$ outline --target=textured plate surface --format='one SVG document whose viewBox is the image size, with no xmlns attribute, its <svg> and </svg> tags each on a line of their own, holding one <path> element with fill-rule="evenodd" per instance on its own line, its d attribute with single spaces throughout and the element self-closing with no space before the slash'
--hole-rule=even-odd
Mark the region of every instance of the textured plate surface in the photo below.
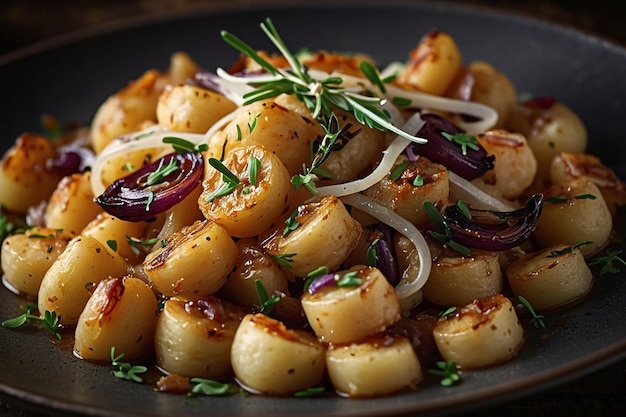
<svg viewBox="0 0 626 417">
<path fill-rule="evenodd" d="M 568 29 L 528 19 L 477 9 L 432 4 L 387 2 L 383 5 L 363 3 L 358 7 L 331 5 L 249 8 L 245 10 L 209 9 L 187 14 L 141 20 L 37 50 L 0 59 L 0 117 L 2 121 L 2 148 L 6 148 L 22 130 L 39 130 L 39 116 L 48 111 L 64 121 L 76 120 L 87 124 L 96 108 L 107 96 L 150 67 L 165 68 L 171 53 L 183 49 L 207 69 L 228 66 L 237 54 L 220 40 L 219 31 L 226 28 L 258 48 L 269 48 L 257 24 L 270 15 L 292 49 L 303 47 L 367 52 L 381 63 L 404 59 L 425 32 L 433 27 L 454 35 L 466 60 L 487 60 L 509 76 L 520 92 L 555 96 L 578 112 L 588 127 L 592 150 L 626 178 L 626 141 L 622 120 L 626 107 L 626 80 L 621 70 L 626 67 L 626 50 Z M 527 395 L 592 371 L 626 356 L 626 275 L 599 278 L 591 297 L 570 310 L 548 316 L 546 330 L 528 332 L 525 346 L 517 359 L 497 368 L 464 373 L 462 385 L 444 389 L 428 379 L 417 392 L 378 399 L 350 400 L 332 397 L 299 399 L 239 396 L 189 400 L 183 397 L 155 393 L 151 386 L 119 381 L 111 375 L 111 368 L 78 361 L 68 349 L 59 349 L 45 333 L 32 327 L 15 330 L 0 328 L 0 394 L 17 401 L 52 411 L 103 416 L 240 416 L 279 415 L 367 416 L 417 414 L 429 415 L 462 411 Z M 0 287 L 0 320 L 12 317 L 22 311 L 23 301 Z"/>
</svg>

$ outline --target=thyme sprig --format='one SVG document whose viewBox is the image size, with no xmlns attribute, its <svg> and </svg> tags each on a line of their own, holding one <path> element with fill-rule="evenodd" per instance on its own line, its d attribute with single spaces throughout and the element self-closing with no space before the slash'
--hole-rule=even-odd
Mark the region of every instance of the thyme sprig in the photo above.
<svg viewBox="0 0 626 417">
<path fill-rule="evenodd" d="M 536 328 L 545 328 L 545 323 L 543 320 L 544 316 L 537 313 L 534 308 L 526 298 L 522 296 L 517 297 L 521 304 L 523 304 L 532 316 L 529 322 L 532 325 Z"/>
<path fill-rule="evenodd" d="M 6 328 L 17 328 L 33 320 L 42 324 L 44 328 L 56 336 L 59 341 L 62 338 L 60 332 L 62 326 L 60 321 L 61 317 L 57 315 L 55 311 L 45 311 L 43 315 L 37 315 L 33 313 L 37 311 L 37 305 L 33 303 L 28 303 L 24 313 L 16 317 L 2 321 L 1 325 Z"/>
<path fill-rule="evenodd" d="M 314 119 L 318 121 L 325 131 L 325 135 L 316 151 L 309 168 L 304 168 L 303 173 L 294 176 L 293 182 L 296 187 L 305 185 L 311 193 L 316 194 L 312 173 L 326 158 L 342 129 L 337 122 L 334 108 L 351 113 L 359 123 L 378 130 L 389 131 L 415 142 L 423 143 L 424 140 L 404 131 L 393 124 L 390 114 L 383 106 L 386 99 L 362 94 L 344 89 L 342 77 L 332 76 L 319 80 L 312 77 L 305 66 L 291 52 L 281 37 L 272 20 L 268 18 L 260 26 L 262 30 L 288 63 L 288 68 L 278 68 L 257 53 L 256 50 L 228 31 L 221 31 L 222 39 L 231 46 L 257 63 L 263 69 L 274 77 L 250 78 L 247 84 L 255 88 L 243 96 L 244 105 L 285 94 L 294 95 L 308 107 Z M 365 64 L 360 67 L 365 77 L 384 91 L 384 86 L 373 66 Z"/>
<path fill-rule="evenodd" d="M 604 275 L 608 273 L 617 273 L 621 271 L 620 264 L 622 266 L 626 266 L 626 261 L 620 257 L 622 250 L 613 250 L 608 252 L 606 256 L 599 256 L 590 260 L 586 263 L 590 266 L 598 265 L 602 264 L 599 274 Z"/>
</svg>

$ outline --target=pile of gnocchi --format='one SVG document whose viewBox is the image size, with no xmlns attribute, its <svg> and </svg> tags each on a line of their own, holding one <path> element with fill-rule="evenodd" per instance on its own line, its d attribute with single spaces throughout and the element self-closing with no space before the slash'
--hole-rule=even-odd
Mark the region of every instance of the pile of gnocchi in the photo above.
<svg viewBox="0 0 626 417">
<path fill-rule="evenodd" d="M 594 285 L 590 260 L 602 254 L 620 235 L 614 230 L 620 207 L 626 203 L 624 183 L 597 158 L 586 153 L 587 133 L 577 114 L 550 96 L 521 99 L 508 77 L 486 62 L 465 63 L 452 36 L 433 30 L 421 39 L 405 61 L 380 70 L 380 86 L 363 72 L 363 63 L 376 67 L 370 56 L 319 51 L 297 56 L 312 78 L 340 77 L 346 90 L 380 98 L 381 113 L 406 136 L 364 121 L 359 114 L 337 106 L 329 119 L 341 127 L 330 147 L 324 141 L 332 136 L 307 103 L 288 92 L 246 103 L 245 94 L 255 90 L 241 74 L 264 75 L 266 71 L 253 57 L 243 55 L 213 89 L 203 80 L 207 72 L 185 53 L 174 53 L 166 71 L 150 69 L 110 96 L 97 111 L 89 128 L 65 129 L 55 141 L 39 133 L 23 133 L 3 156 L 0 173 L 0 205 L 3 214 L 22 219 L 25 228 L 4 238 L 0 253 L 5 288 L 37 303 L 39 313 L 55 312 L 66 334 L 74 334 L 74 355 L 85 361 L 109 362 L 112 348 L 131 363 L 154 363 L 163 374 L 158 388 L 167 391 L 173 377 L 235 381 L 243 390 L 262 395 L 291 395 L 319 386 L 347 397 L 371 397 L 418 389 L 435 362 L 442 361 L 461 371 L 497 365 L 514 358 L 522 346 L 529 315 L 558 309 L 582 299 Z M 420 137 L 428 113 L 458 127 L 446 137 L 463 133 L 455 158 L 461 160 L 475 148 L 485 153 L 485 170 L 473 178 L 464 177 L 451 165 L 420 154 Z M 165 160 L 173 152 L 172 137 L 190 144 L 203 170 L 188 193 L 169 191 L 187 168 Z M 124 203 L 113 214 L 101 204 L 112 192 L 112 184 L 120 184 L 122 194 L 146 196 L 144 219 L 124 219 Z M 488 245 L 460 245 L 449 228 L 452 223 L 479 239 L 501 227 Z M 258 56 L 278 68 L 287 68 L 290 59 L 259 50 Z M 495 250 L 489 244 L 523 232 L 524 239 Z M 67 155 L 82 158 L 84 167 L 67 171 Z M 160 212 L 150 212 L 160 197 L 174 202 Z M 323 162 L 308 170 L 319 151 L 326 149 Z M 125 178 L 142 169 L 148 171 L 130 184 Z"/>
</svg>

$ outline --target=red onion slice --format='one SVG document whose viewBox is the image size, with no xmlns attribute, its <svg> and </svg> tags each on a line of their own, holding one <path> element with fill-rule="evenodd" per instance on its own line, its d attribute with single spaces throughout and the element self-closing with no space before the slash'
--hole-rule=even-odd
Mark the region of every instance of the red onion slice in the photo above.
<svg viewBox="0 0 626 417">
<path fill-rule="evenodd" d="M 425 138 L 429 141 L 424 144 L 410 144 L 409 157 L 412 153 L 422 155 L 432 161 L 443 165 L 460 176 L 468 180 L 478 178 L 486 172 L 494 167 L 494 155 L 488 155 L 485 149 L 477 143 L 478 150 L 467 148 L 465 155 L 461 148 L 443 136 L 443 133 L 456 134 L 464 132 L 451 122 L 443 117 L 436 114 L 422 114 L 421 117 L 426 123 L 418 132 L 416 136 Z"/>
<path fill-rule="evenodd" d="M 204 170 L 204 160 L 201 154 L 192 152 L 178 153 L 174 152 L 167 155 L 114 182 L 99 196 L 95 200 L 106 212 L 126 221 L 145 221 L 152 220 L 157 215 L 166 211 L 181 201 L 194 190 L 201 180 Z M 152 185 L 147 182 L 148 176 L 162 166 L 168 166 L 172 161 L 177 165 L 178 169 L 171 173 L 164 176 Z"/>
<path fill-rule="evenodd" d="M 544 198 L 542 194 L 534 194 L 525 204 L 522 208 L 513 211 L 503 212 L 484 210 L 470 210 L 471 218 L 467 217 L 465 213 L 457 206 L 447 206 L 443 214 L 443 222 L 450 231 L 452 240 L 466 247 L 494 251 L 508 250 L 517 246 L 528 239 L 535 229 L 542 210 Z"/>
</svg>

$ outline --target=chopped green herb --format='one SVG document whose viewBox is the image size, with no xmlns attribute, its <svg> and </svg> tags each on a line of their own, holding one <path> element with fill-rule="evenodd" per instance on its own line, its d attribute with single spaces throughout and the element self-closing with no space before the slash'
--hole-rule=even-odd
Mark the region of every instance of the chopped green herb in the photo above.
<svg viewBox="0 0 626 417">
<path fill-rule="evenodd" d="M 570 199 L 569 197 L 561 196 L 551 196 L 546 198 L 545 197 L 544 204 L 553 203 L 566 203 L 571 200 Z M 595 200 L 597 196 L 590 194 L 584 194 L 576 196 L 572 197 L 575 199 L 588 199 Z"/>
<path fill-rule="evenodd" d="M 260 169 L 261 163 L 261 162 L 258 158 L 254 157 L 250 157 L 249 164 L 249 173 L 250 183 L 255 186 L 259 185 L 258 184 L 258 173 Z"/>
<path fill-rule="evenodd" d="M 273 259 L 282 266 L 289 268 L 293 267 L 291 263 L 292 262 L 292 258 L 297 254 L 294 253 L 286 253 L 288 254 L 272 255 Z"/>
<path fill-rule="evenodd" d="M 300 225 L 300 224 L 296 219 L 298 212 L 299 211 L 295 210 L 290 217 L 285 220 L 285 227 L 283 230 L 283 236 L 286 236 L 293 231 L 297 229 Z"/>
<path fill-rule="evenodd" d="M 376 246 L 379 240 L 380 239 L 374 239 L 369 245 L 367 251 L 367 255 L 368 265 L 373 267 L 377 265 L 378 261 L 378 255 L 377 251 Z"/>
<path fill-rule="evenodd" d="M 472 216 L 468 208 L 464 202 L 460 200 L 458 200 L 456 206 L 457 204 L 457 206 L 463 215 L 466 219 L 471 220 L 472 218 Z"/>
<path fill-rule="evenodd" d="M 589 260 L 587 263 L 591 266 L 602 264 L 600 275 L 604 275 L 608 273 L 617 273 L 621 271 L 619 264 L 626 266 L 626 261 L 619 256 L 622 252 L 622 250 L 613 250 L 608 253 L 607 256 L 597 257 Z"/>
<path fill-rule="evenodd" d="M 176 171 L 180 169 L 175 158 L 171 158 L 167 166 L 164 166 L 164 159 L 161 159 L 158 166 L 156 170 L 150 173 L 147 178 L 145 184 L 147 186 L 151 186 L 159 183 L 163 181 L 167 176 Z"/>
<path fill-rule="evenodd" d="M 537 328 L 544 328 L 545 324 L 543 320 L 544 316 L 537 314 L 535 310 L 530 303 L 526 298 L 522 296 L 517 296 L 518 300 L 523 304 L 532 316 L 529 322 L 532 325 Z"/>
<path fill-rule="evenodd" d="M 457 310 L 457 307 L 453 306 L 439 313 L 439 317 L 448 318 Z"/>
<path fill-rule="evenodd" d="M 129 245 L 131 249 L 135 254 L 139 255 L 141 252 L 139 248 L 140 246 L 147 247 L 151 247 L 159 241 L 158 237 L 142 240 L 132 237 L 125 235 L 126 240 Z M 165 243 L 164 240 L 161 240 L 163 247 Z"/>
<path fill-rule="evenodd" d="M 146 204 L 146 211 L 149 211 L 150 207 L 150 206 L 154 200 L 155 197 L 153 192 L 152 191 L 148 191 L 148 196 Z"/>
<path fill-rule="evenodd" d="M 397 181 L 401 176 L 408 166 L 410 162 L 406 161 L 398 165 L 390 172 L 389 177 L 392 181 Z"/>
<path fill-rule="evenodd" d="M 242 132 L 240 127 L 239 124 L 236 125 L 237 139 L 235 140 L 240 141 L 241 141 L 243 137 L 242 136 Z"/>
<path fill-rule="evenodd" d="M 122 170 L 125 171 L 129 171 L 129 172 L 134 170 L 134 165 L 132 163 L 128 162 L 127 162 L 123 165 Z"/>
<path fill-rule="evenodd" d="M 190 391 L 189 395 L 197 395 L 214 396 L 223 395 L 228 393 L 232 390 L 232 386 L 230 384 L 218 382 L 218 381 L 203 378 L 195 377 L 190 379 L 190 383 L 191 382 L 195 384 Z"/>
<path fill-rule="evenodd" d="M 140 383 L 144 380 L 137 374 L 145 373 L 147 371 L 147 367 L 139 365 L 131 365 L 130 363 L 120 362 L 124 355 L 124 353 L 117 356 L 115 354 L 115 346 L 112 346 L 110 352 L 110 357 L 112 365 L 117 367 L 117 370 L 113 371 L 113 375 L 118 378 L 132 381 Z"/>
<path fill-rule="evenodd" d="M 437 231 L 429 230 L 428 234 L 443 244 L 460 253 L 466 256 L 470 256 L 471 254 L 470 249 L 456 242 L 451 239 L 451 233 L 449 229 L 445 224 L 443 217 L 437 208 L 430 202 L 426 201 L 423 206 L 428 217 L 438 230 Z"/>
<path fill-rule="evenodd" d="M 206 197 L 206 201 L 209 202 L 218 197 L 230 194 L 232 192 L 239 186 L 240 182 L 239 178 L 228 169 L 222 162 L 215 158 L 209 158 L 208 163 L 213 167 L 222 174 L 222 180 L 224 183 L 221 187 L 214 191 L 208 196 Z"/>
<path fill-rule="evenodd" d="M 392 104 L 397 107 L 400 108 L 405 108 L 411 105 L 412 101 L 412 100 L 407 98 L 401 97 L 393 97 L 392 100 Z"/>
<path fill-rule="evenodd" d="M 336 282 L 339 287 L 349 287 L 362 285 L 363 281 L 358 275 L 358 271 L 351 271 L 341 276 L 336 276 Z"/>
<path fill-rule="evenodd" d="M 324 386 L 316 386 L 318 387 L 314 387 L 308 388 L 304 390 L 295 392 L 294 395 L 296 397 L 307 397 L 318 396 L 322 394 L 327 390 Z"/>
<path fill-rule="evenodd" d="M 546 257 L 551 258 L 556 257 L 567 254 L 572 253 L 575 249 L 585 245 L 588 245 L 594 243 L 591 241 L 581 241 L 572 245 L 560 250 L 551 251 Z"/>
<path fill-rule="evenodd" d="M 307 274 L 306 279 L 303 286 L 303 291 L 306 292 L 310 286 L 313 281 L 317 278 L 326 274 L 328 274 L 329 270 L 326 266 L 321 266 Z"/>
<path fill-rule="evenodd" d="M 452 361 L 437 361 L 435 364 L 438 369 L 429 369 L 429 373 L 432 375 L 437 376 L 442 378 L 440 382 L 441 385 L 448 387 L 460 381 L 460 376 L 457 371 L 456 363 Z"/>
<path fill-rule="evenodd" d="M 12 234 L 15 228 L 15 225 L 10 221 L 9 220 L 7 216 L 2 214 L 1 205 L 0 208 L 0 243 L 7 237 Z"/>
<path fill-rule="evenodd" d="M 209 145 L 205 144 L 201 144 L 197 145 L 185 139 L 179 137 L 167 136 L 162 139 L 163 143 L 171 144 L 174 150 L 178 153 L 199 153 L 207 150 Z"/>
<path fill-rule="evenodd" d="M 260 113 L 255 116 L 254 117 L 252 121 L 248 123 L 249 132 L 252 133 L 256 127 L 257 121 L 260 115 Z"/>
<path fill-rule="evenodd" d="M 383 94 L 386 93 L 386 88 L 383 82 L 380 77 L 378 69 L 368 61 L 362 61 L 360 64 L 360 69 L 363 74 L 370 82 L 378 87 Z"/>
<path fill-rule="evenodd" d="M 14 318 L 8 319 L 2 322 L 1 325 L 6 328 L 17 328 L 33 320 L 42 324 L 47 330 L 55 335 L 57 339 L 61 340 L 60 330 L 63 328 L 60 322 L 61 317 L 57 316 L 56 312 L 45 311 L 43 316 L 33 314 L 37 309 L 37 305 L 33 303 L 28 303 L 24 313 Z"/>
<path fill-rule="evenodd" d="M 107 240 L 107 245 L 115 252 L 117 251 L 118 245 L 116 240 Z"/>
<path fill-rule="evenodd" d="M 259 304 L 259 309 L 260 313 L 268 315 L 271 311 L 274 305 L 280 300 L 280 296 L 276 295 L 270 297 L 262 281 L 257 279 L 255 282 L 255 286 L 260 305 Z"/>
<path fill-rule="evenodd" d="M 422 176 L 421 175 L 417 175 L 414 179 L 412 183 L 413 186 L 418 187 L 423 186 L 424 184 L 424 180 Z"/>
<path fill-rule="evenodd" d="M 462 153 L 463 155 L 467 155 L 467 148 L 477 151 L 479 150 L 477 139 L 473 136 L 464 132 L 453 134 L 446 132 L 442 132 L 442 136 L 443 136 L 448 140 L 461 147 Z"/>
</svg>

